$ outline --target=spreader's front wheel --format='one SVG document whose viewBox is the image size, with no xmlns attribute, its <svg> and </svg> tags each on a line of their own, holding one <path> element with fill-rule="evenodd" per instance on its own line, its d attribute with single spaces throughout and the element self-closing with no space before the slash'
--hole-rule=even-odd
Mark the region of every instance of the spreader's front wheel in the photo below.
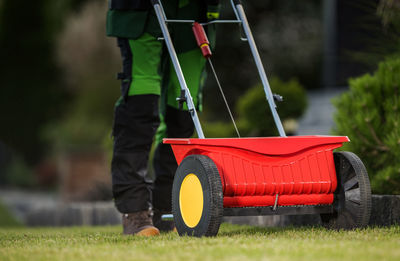
<svg viewBox="0 0 400 261">
<path fill-rule="evenodd" d="M 175 225 L 179 235 L 186 235 L 199 237 L 204 236 L 215 236 L 218 232 L 221 223 L 223 212 L 223 194 L 221 180 L 216 165 L 209 157 L 202 155 L 190 155 L 183 159 L 176 172 L 174 179 L 172 193 L 172 209 Z"/>
<path fill-rule="evenodd" d="M 369 221 L 371 212 L 371 192 L 368 174 L 364 165 L 358 156 L 350 152 L 335 152 L 334 155 L 335 169 L 336 169 L 338 185 L 336 190 L 334 203 L 335 211 L 331 214 L 321 214 L 322 223 L 328 228 L 339 229 L 350 229 L 366 227 Z"/>
</svg>

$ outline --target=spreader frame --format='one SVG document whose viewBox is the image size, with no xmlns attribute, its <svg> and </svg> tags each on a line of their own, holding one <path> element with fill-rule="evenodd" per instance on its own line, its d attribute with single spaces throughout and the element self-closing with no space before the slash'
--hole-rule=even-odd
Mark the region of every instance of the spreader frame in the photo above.
<svg viewBox="0 0 400 261">
<path fill-rule="evenodd" d="M 174 181 L 172 196 L 173 217 L 179 235 L 202 236 L 213 236 L 217 234 L 223 216 L 295 215 L 314 214 L 321 214 L 321 220 L 326 227 L 337 229 L 350 229 L 367 226 L 371 210 L 371 195 L 368 174 L 361 160 L 354 154 L 347 152 L 333 152 L 345 142 L 350 142 L 346 136 L 307 136 L 287 137 L 276 109 L 274 98 L 259 54 L 240 0 L 230 0 L 237 20 L 214 20 L 200 25 L 220 23 L 237 23 L 242 26 L 246 37 L 241 39 L 248 42 L 260 76 L 269 106 L 279 133 L 280 137 L 259 138 L 205 139 L 198 116 L 181 68 L 166 23 L 185 23 L 194 24 L 195 20 L 185 20 L 167 19 L 160 0 L 151 0 L 161 28 L 166 45 L 168 50 L 198 136 L 198 139 L 164 139 L 163 143 L 171 145 L 178 167 Z M 195 206 L 191 205 L 190 197 L 202 203 Z M 200 214 L 199 207 L 203 210 Z M 212 55 L 207 51 L 207 55 Z M 196 191 L 200 191 L 197 196 Z"/>
</svg>

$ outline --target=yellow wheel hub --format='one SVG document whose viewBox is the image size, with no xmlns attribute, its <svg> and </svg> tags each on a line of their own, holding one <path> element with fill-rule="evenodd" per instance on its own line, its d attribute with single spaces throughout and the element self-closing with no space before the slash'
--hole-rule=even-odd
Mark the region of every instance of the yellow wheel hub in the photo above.
<svg viewBox="0 0 400 261">
<path fill-rule="evenodd" d="M 200 181 L 197 176 L 193 174 L 188 174 L 184 179 L 181 184 L 179 196 L 180 211 L 182 216 L 183 220 L 188 227 L 193 228 L 199 224 L 203 211 L 203 190 Z"/>
</svg>

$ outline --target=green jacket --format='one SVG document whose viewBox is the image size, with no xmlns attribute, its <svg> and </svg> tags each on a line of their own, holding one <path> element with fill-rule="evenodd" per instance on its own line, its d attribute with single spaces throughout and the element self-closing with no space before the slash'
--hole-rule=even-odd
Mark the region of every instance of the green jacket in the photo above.
<svg viewBox="0 0 400 261">
<path fill-rule="evenodd" d="M 161 36 L 161 32 L 158 21 L 153 9 L 151 8 L 148 10 L 108 10 L 107 15 L 106 30 L 107 36 L 135 39 L 139 38 L 145 32 L 157 37 Z M 218 13 L 219 8 L 218 4 L 219 0 L 165 0 L 162 1 L 164 9 L 168 18 L 173 19 L 194 19 L 199 21 L 207 19 L 207 12 L 215 14 Z M 181 11 L 182 12 L 177 12 L 177 6 Z"/>
</svg>

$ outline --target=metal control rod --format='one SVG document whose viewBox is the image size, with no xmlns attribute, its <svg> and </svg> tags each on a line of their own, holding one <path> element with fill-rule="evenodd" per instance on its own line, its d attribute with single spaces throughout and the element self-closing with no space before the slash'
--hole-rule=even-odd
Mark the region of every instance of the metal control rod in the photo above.
<svg viewBox="0 0 400 261">
<path fill-rule="evenodd" d="M 231 0 L 236 9 L 235 13 L 242 22 L 242 25 L 246 36 L 258 70 L 264 89 L 266 96 L 268 102 L 276 125 L 278 130 L 281 137 L 286 137 L 286 135 L 279 116 L 276 109 L 276 105 L 274 101 L 273 95 L 268 81 L 263 65 L 258 51 L 251 31 L 242 5 L 240 0 Z"/>
<path fill-rule="evenodd" d="M 237 134 L 239 138 L 241 137 L 235 121 L 226 98 L 223 90 L 217 75 L 212 62 L 211 59 L 212 54 L 209 41 L 205 31 L 203 25 L 197 22 L 194 22 L 192 29 L 198 46 L 200 49 L 203 56 L 209 63 L 211 69 L 216 81 L 221 94 L 226 106 L 226 107 L 231 119 Z"/>
<path fill-rule="evenodd" d="M 199 138 L 203 139 L 205 138 L 194 104 L 188 88 L 180 65 L 176 53 L 175 49 L 173 45 L 172 40 L 167 27 L 165 14 L 160 4 L 159 0 L 152 0 L 152 3 L 160 25 L 164 38 L 169 53 L 175 70 L 182 90 L 185 92 L 185 97 L 189 112 L 190 112 L 196 131 Z"/>
</svg>

